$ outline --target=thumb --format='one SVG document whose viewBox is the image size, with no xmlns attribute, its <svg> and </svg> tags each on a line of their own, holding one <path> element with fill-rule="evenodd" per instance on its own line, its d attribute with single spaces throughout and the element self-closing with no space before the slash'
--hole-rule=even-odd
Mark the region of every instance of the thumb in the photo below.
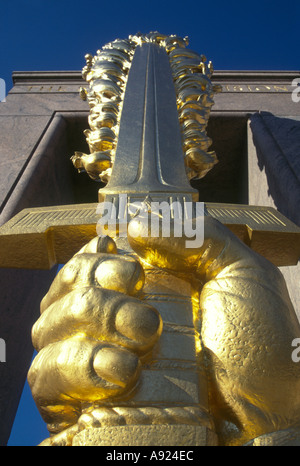
<svg viewBox="0 0 300 466">
<path fill-rule="evenodd" d="M 159 220 L 158 228 L 151 228 L 151 215 L 147 216 L 133 218 L 129 223 L 128 228 L 128 241 L 133 250 L 147 263 L 157 267 L 167 269 L 171 271 L 177 271 L 190 273 L 196 270 L 199 258 L 206 246 L 203 232 L 201 242 L 191 241 L 191 237 L 187 235 L 182 220 L 178 220 L 170 219 L 168 228 L 164 229 L 163 219 Z M 196 231 L 198 224 L 196 224 L 196 219 L 191 220 L 190 230 Z M 201 228 L 204 233 L 204 227 L 202 223 Z"/>
<path fill-rule="evenodd" d="M 196 242 L 190 247 L 189 238 L 186 234 L 184 227 L 181 229 L 182 235 L 178 235 L 177 223 L 171 218 L 170 223 L 169 236 L 164 236 L 162 228 L 162 221 L 160 221 L 159 235 L 151 236 L 151 223 L 149 218 L 143 217 L 142 218 L 136 217 L 131 220 L 128 227 L 128 241 L 133 250 L 148 264 L 173 272 L 196 276 L 202 281 L 206 281 L 210 279 L 228 265 L 245 258 L 249 261 L 251 257 L 250 249 L 237 238 L 231 231 L 218 221 L 209 215 L 204 215 L 200 221 L 202 221 L 203 239 L 200 246 Z M 193 229 L 197 228 L 197 219 L 193 219 Z"/>
</svg>

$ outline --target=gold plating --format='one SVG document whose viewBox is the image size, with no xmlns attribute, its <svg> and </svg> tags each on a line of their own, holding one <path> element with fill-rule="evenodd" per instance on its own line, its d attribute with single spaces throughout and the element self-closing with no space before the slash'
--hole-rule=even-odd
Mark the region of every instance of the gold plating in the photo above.
<svg viewBox="0 0 300 466">
<path fill-rule="evenodd" d="M 128 74 L 136 47 L 148 42 L 155 43 L 164 48 L 168 54 L 172 71 L 177 99 L 178 115 L 182 133 L 182 147 L 184 152 L 186 173 L 189 179 L 201 178 L 218 163 L 215 151 L 207 151 L 213 142 L 207 137 L 206 130 L 211 107 L 214 103 L 213 98 L 214 93 L 222 91 L 219 86 L 213 86 L 210 79 L 213 73 L 212 63 L 207 61 L 206 57 L 186 48 L 188 44 L 188 37 L 182 38 L 175 35 L 165 35 L 158 32 L 152 32 L 145 35 L 140 33 L 123 40 L 118 39 L 105 45 L 94 57 L 90 53 L 85 56 L 86 64 L 82 72 L 83 77 L 89 84 L 89 90 L 81 88 L 80 95 L 84 100 L 88 100 L 90 108 L 89 124 L 91 129 L 84 131 L 90 151 L 89 155 L 77 152 L 71 158 L 75 167 L 80 171 L 86 171 L 92 179 L 106 183 L 109 181 L 114 160 L 125 88 Z"/>
</svg>

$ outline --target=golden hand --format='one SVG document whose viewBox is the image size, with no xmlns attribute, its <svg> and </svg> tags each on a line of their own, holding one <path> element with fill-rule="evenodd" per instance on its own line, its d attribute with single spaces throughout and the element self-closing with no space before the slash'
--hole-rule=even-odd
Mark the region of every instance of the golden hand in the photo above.
<svg viewBox="0 0 300 466">
<path fill-rule="evenodd" d="M 113 397 L 120 397 L 134 388 L 140 372 L 141 360 L 151 349 L 159 337 L 162 330 L 162 324 L 158 311 L 134 297 L 144 285 L 144 274 L 141 265 L 131 257 L 117 255 L 114 241 L 108 238 L 95 238 L 68 262 L 59 272 L 41 304 L 41 316 L 34 326 L 32 333 L 33 343 L 38 352 L 29 371 L 28 378 L 33 396 L 50 431 L 56 433 L 75 423 L 81 413 L 82 406 Z"/>
<path fill-rule="evenodd" d="M 154 238 L 149 236 L 144 222 L 137 218 L 130 222 L 128 240 L 142 261 L 181 276 L 200 288 L 200 308 L 201 316 L 200 337 L 207 367 L 210 409 L 221 444 L 242 444 L 262 434 L 291 427 L 299 422 L 300 410 L 300 367 L 291 359 L 291 342 L 300 335 L 299 324 L 289 297 L 283 277 L 277 268 L 243 244 L 226 228 L 210 217 L 205 217 L 205 236 L 203 246 L 196 248 L 186 248 L 186 237 Z M 159 337 L 162 324 L 157 312 L 134 297 L 143 285 L 143 271 L 137 261 L 115 255 L 115 244 L 108 239 L 104 248 L 106 254 L 93 252 L 100 242 L 96 238 L 68 263 L 56 278 L 41 305 L 42 314 L 33 331 L 33 338 L 37 349 L 41 349 L 29 373 L 29 380 L 34 396 L 44 418 L 53 432 L 59 431 L 76 422 L 84 404 L 122 396 L 134 387 L 139 375 L 139 359 L 150 350 Z"/>
<path fill-rule="evenodd" d="M 186 248 L 186 237 L 175 238 L 171 233 L 171 238 L 148 236 L 148 222 L 143 219 L 135 218 L 130 222 L 128 239 L 131 246 L 145 262 L 175 274 L 185 275 L 185 279 L 191 281 L 200 291 L 200 338 L 208 371 L 210 408 L 214 418 L 216 430 L 222 444 L 242 444 L 260 435 L 294 426 L 300 421 L 300 366 L 291 359 L 291 346 L 293 339 L 300 336 L 299 323 L 289 297 L 285 282 L 280 271 L 261 256 L 252 251 L 225 227 L 211 217 L 204 216 L 204 241 L 202 246 L 197 248 Z"/>
</svg>

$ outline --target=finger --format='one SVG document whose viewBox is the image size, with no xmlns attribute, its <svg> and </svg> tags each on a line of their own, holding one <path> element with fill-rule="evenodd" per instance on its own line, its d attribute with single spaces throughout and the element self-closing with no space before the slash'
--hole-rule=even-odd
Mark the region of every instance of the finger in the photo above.
<svg viewBox="0 0 300 466">
<path fill-rule="evenodd" d="M 55 302 L 46 309 L 34 325 L 32 331 L 32 339 L 34 346 L 38 351 L 47 345 L 67 338 L 73 335 L 80 334 L 94 339 L 107 341 L 132 350 L 140 354 L 148 352 L 154 345 L 162 332 L 162 320 L 157 310 L 137 299 L 115 291 L 94 287 L 88 287 L 74 290 Z"/>
<path fill-rule="evenodd" d="M 114 290 L 130 295 L 135 295 L 141 290 L 144 284 L 144 272 L 140 263 L 133 258 L 128 256 L 119 256 L 115 254 L 103 254 L 83 253 L 75 256 L 61 269 L 55 278 L 48 292 L 41 302 L 41 313 L 43 313 L 47 307 L 77 287 L 97 286 Z"/>
<path fill-rule="evenodd" d="M 137 356 L 125 349 L 106 344 L 90 339 L 76 337 L 49 345 L 40 351 L 34 360 L 28 374 L 28 381 L 35 401 L 46 423 L 61 423 L 63 418 L 67 424 L 72 424 L 77 417 L 80 407 L 80 403 L 85 402 L 91 403 L 95 401 L 104 400 L 113 396 L 119 396 L 128 390 L 132 389 L 136 383 L 140 372 L 141 365 Z"/>
</svg>

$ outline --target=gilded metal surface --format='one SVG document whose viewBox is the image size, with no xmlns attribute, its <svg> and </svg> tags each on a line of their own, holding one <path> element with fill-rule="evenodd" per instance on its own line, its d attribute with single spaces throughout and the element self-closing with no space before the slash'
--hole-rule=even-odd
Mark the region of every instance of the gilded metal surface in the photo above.
<svg viewBox="0 0 300 466">
<path fill-rule="evenodd" d="M 212 431 L 208 431 L 205 427 L 201 426 L 189 425 L 184 424 L 180 425 L 154 425 L 144 425 L 142 429 L 138 425 L 128 426 L 118 426 L 118 436 L 114 437 L 113 432 L 113 428 L 103 428 L 99 427 L 86 429 L 76 434 L 73 440 L 72 446 L 107 446 L 109 442 L 109 446 L 138 446 L 140 447 L 149 446 L 149 441 L 151 438 L 151 443 L 160 447 L 181 447 L 208 446 L 206 445 L 216 446 L 215 435 Z M 183 449 L 181 455 L 181 461 L 187 459 L 192 460 L 192 448 L 187 455 Z M 135 462 L 138 461 L 142 452 L 136 454 Z M 175 460 L 176 452 L 173 456 Z M 186 454 L 189 458 L 185 458 Z M 154 459 L 154 453 L 152 459 Z"/>
<path fill-rule="evenodd" d="M 222 91 L 219 85 L 212 85 L 210 78 L 213 73 L 213 64 L 207 61 L 206 57 L 186 48 L 188 44 L 188 38 L 181 38 L 174 35 L 169 36 L 154 32 L 145 35 L 139 33 L 124 40 L 118 39 L 104 46 L 94 57 L 90 54 L 85 55 L 86 64 L 82 72 L 83 77 L 89 84 L 89 89 L 81 88 L 80 94 L 83 99 L 88 101 L 90 108 L 89 122 L 90 128 L 84 131 L 91 154 L 76 152 L 72 158 L 73 163 L 79 172 L 86 171 L 92 179 L 107 183 L 110 179 L 115 157 L 122 108 L 128 75 L 136 48 L 145 43 L 154 43 L 165 49 L 169 57 L 177 99 L 178 115 L 182 133 L 182 145 L 186 172 L 189 179 L 196 178 L 202 178 L 218 162 L 215 152 L 208 150 L 212 143 L 211 139 L 206 135 L 206 129 L 213 100 L 214 93 Z"/>
<path fill-rule="evenodd" d="M 213 98 L 214 93 L 222 91 L 220 87 L 212 85 L 210 78 L 213 73 L 213 67 L 211 62 L 206 64 L 207 60 L 204 55 L 198 55 L 196 52 L 179 47 L 170 51 L 169 56 L 174 79 L 180 123 L 181 125 L 186 168 L 189 179 L 203 178 L 209 170 L 210 171 L 217 162 L 216 152 L 208 151 L 213 141 L 206 135 L 206 128 L 209 118 L 210 110 L 214 103 Z"/>
<path fill-rule="evenodd" d="M 118 131 L 119 116 L 122 103 L 127 76 L 134 50 L 134 44 L 129 40 L 117 40 L 108 44 L 98 51 L 95 57 L 89 54 L 85 55 L 86 61 L 86 65 L 83 69 L 82 74 L 84 78 L 90 85 L 89 91 L 81 87 L 80 93 L 81 97 L 89 102 L 90 109 L 89 122 L 90 128 L 84 132 L 90 150 L 90 154 L 84 154 L 76 151 L 72 159 L 74 165 L 79 171 L 86 171 L 92 179 L 107 182 L 110 176 L 113 163 Z"/>
</svg>

